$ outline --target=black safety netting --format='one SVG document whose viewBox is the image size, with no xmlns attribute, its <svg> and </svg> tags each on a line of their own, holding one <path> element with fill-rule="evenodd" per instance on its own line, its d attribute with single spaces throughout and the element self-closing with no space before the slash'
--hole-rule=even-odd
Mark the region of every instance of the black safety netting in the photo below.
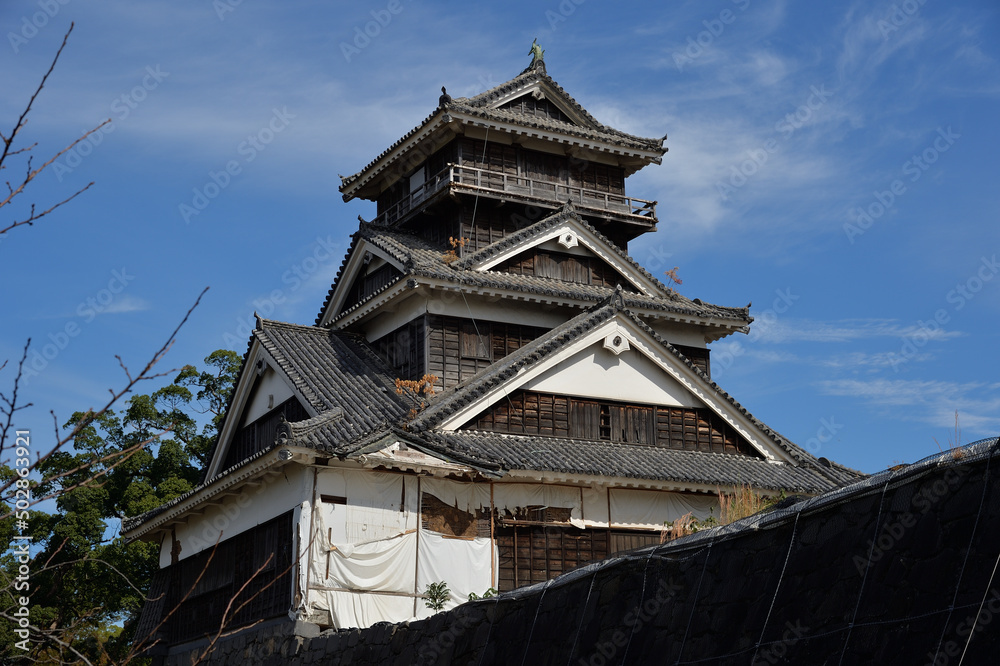
<svg viewBox="0 0 1000 666">
<path fill-rule="evenodd" d="M 788 507 L 654 547 L 648 547 L 578 569 L 559 578 L 479 602 L 485 619 L 463 634 L 448 657 L 451 663 L 556 664 L 833 664 L 894 663 L 943 665 L 988 663 L 1000 646 L 1000 577 L 995 576 L 1000 555 L 1000 456 L 995 438 L 881 474 Z"/>
</svg>

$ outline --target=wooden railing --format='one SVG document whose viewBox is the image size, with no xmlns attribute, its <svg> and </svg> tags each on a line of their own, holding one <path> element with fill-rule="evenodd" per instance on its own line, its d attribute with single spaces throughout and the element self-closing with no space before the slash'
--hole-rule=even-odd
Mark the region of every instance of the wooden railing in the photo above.
<svg viewBox="0 0 1000 666">
<path fill-rule="evenodd" d="M 554 181 L 537 179 L 485 169 L 450 164 L 444 169 L 431 177 L 396 204 L 379 214 L 373 221 L 391 225 L 406 215 L 415 207 L 449 185 L 460 185 L 485 191 L 518 196 L 523 198 L 561 204 L 569 201 L 581 208 L 620 215 L 624 218 L 637 217 L 648 223 L 655 223 L 656 202 L 614 193 L 604 192 Z"/>
</svg>

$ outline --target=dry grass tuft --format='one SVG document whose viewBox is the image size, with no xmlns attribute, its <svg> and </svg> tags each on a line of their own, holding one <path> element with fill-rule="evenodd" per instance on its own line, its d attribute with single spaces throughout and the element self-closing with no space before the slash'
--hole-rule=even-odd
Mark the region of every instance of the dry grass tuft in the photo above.
<svg viewBox="0 0 1000 666">
<path fill-rule="evenodd" d="M 719 491 L 720 511 L 720 524 L 726 525 L 755 514 L 769 507 L 773 504 L 772 500 L 755 491 L 749 484 L 743 484 L 735 487 L 733 493 L 727 495 Z"/>
</svg>

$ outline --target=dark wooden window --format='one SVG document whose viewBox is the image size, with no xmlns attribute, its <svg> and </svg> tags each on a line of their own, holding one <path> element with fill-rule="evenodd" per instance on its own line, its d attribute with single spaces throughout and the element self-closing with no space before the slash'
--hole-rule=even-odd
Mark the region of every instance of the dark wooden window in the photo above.
<svg viewBox="0 0 1000 666">
<path fill-rule="evenodd" d="M 494 268 L 495 271 L 546 278 L 575 283 L 611 287 L 621 284 L 624 290 L 635 293 L 637 289 L 616 270 L 597 257 L 575 255 L 533 248 L 505 262 Z"/>
<path fill-rule="evenodd" d="M 309 414 L 294 396 L 251 423 L 241 428 L 231 444 L 222 469 L 227 469 L 259 452 L 269 448 L 274 444 L 277 434 L 277 427 L 283 417 L 286 422 L 294 422 L 309 418 Z"/>
<path fill-rule="evenodd" d="M 515 351 L 544 333 L 545 328 L 476 320 L 474 324 L 471 320 L 442 316 L 429 316 L 426 330 L 428 355 L 427 372 L 439 378 L 437 388 L 449 388 L 471 377 L 494 362 Z"/>
<path fill-rule="evenodd" d="M 422 377 L 425 372 L 425 335 L 426 325 L 425 318 L 421 316 L 373 342 L 372 346 L 394 371 L 399 378 L 409 380 L 417 380 Z"/>
<path fill-rule="evenodd" d="M 526 115 L 550 119 L 568 123 L 572 122 L 567 115 L 560 110 L 556 105 L 546 99 L 536 99 L 533 95 L 527 94 L 503 105 L 501 108 Z"/>
<path fill-rule="evenodd" d="M 491 205 L 488 200 L 480 200 L 477 204 L 464 200 L 460 215 L 461 219 L 460 236 L 469 239 L 463 249 L 464 253 L 476 252 L 541 219 L 542 211 L 535 209 L 536 215 L 532 217 L 526 216 L 524 209 L 508 206 L 501 208 Z"/>
<path fill-rule="evenodd" d="M 499 555 L 498 578 L 498 590 L 503 592 L 527 585 L 544 581 L 592 561 L 603 559 L 608 555 L 608 530 L 588 530 L 552 525 L 520 525 L 496 528 L 495 533 Z"/>
<path fill-rule="evenodd" d="M 136 640 L 148 643 L 157 640 L 170 644 L 197 639 L 218 632 L 227 606 L 231 603 L 229 620 L 223 628 L 229 630 L 258 621 L 286 614 L 291 606 L 291 592 L 294 562 L 292 512 L 288 512 L 254 528 L 219 543 L 216 547 L 187 558 L 156 573 L 150 596 L 160 600 L 147 603 L 138 626 Z M 154 636 L 151 632 L 158 624 L 161 628 Z M 169 614 L 164 624 L 159 623 Z"/>
<path fill-rule="evenodd" d="M 697 367 L 711 379 L 710 364 L 710 350 L 706 348 L 693 347 L 684 345 L 673 344 L 674 348 L 681 352 L 685 356 Z"/>
<path fill-rule="evenodd" d="M 483 170 L 478 175 L 467 171 L 463 172 L 463 183 L 499 190 L 504 190 L 504 175 L 516 177 L 519 171 L 518 166 L 518 152 L 516 147 L 490 142 L 484 145 L 483 141 L 468 139 L 462 139 L 462 166 L 472 167 Z M 506 184 L 511 185 L 514 181 L 508 180 Z"/>
<path fill-rule="evenodd" d="M 479 418 L 469 424 L 467 428 L 518 434 L 566 437 L 583 435 L 571 433 L 570 399 L 564 396 L 523 392 L 518 392 L 500 400 L 491 408 L 482 413 Z"/>
<path fill-rule="evenodd" d="M 481 324 L 471 321 L 464 321 L 460 327 L 460 333 L 461 355 L 466 358 L 491 360 L 490 330 L 487 321 Z"/>
<path fill-rule="evenodd" d="M 709 410 L 668 407 L 660 407 L 657 411 L 657 445 L 676 449 L 706 451 L 721 453 L 735 453 L 758 456 L 759 455 L 747 441 L 742 437 L 723 419 Z"/>
<path fill-rule="evenodd" d="M 382 289 L 402 274 L 388 263 L 370 272 L 363 273 L 357 277 L 352 285 L 344 302 L 342 311 L 349 309 Z"/>
<path fill-rule="evenodd" d="M 464 428 L 525 435 L 537 435 L 620 442 L 628 444 L 655 446 L 674 449 L 759 456 L 758 452 L 723 419 L 706 408 L 688 408 L 629 404 L 519 391 L 503 398 L 467 424 Z"/>
<path fill-rule="evenodd" d="M 601 405 L 595 401 L 588 401 L 577 399 L 567 399 L 570 404 L 571 419 L 570 420 L 571 436 L 575 438 L 588 439 L 601 439 Z"/>
<path fill-rule="evenodd" d="M 587 162 L 582 168 L 575 169 L 572 174 L 572 184 L 593 191 L 620 195 L 624 195 L 624 173 L 621 168 L 591 162 Z"/>
</svg>

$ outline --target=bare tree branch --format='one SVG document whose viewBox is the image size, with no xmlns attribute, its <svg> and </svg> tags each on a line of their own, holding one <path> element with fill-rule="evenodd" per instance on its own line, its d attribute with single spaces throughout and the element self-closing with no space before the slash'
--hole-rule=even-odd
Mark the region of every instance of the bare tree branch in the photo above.
<svg viewBox="0 0 1000 666">
<path fill-rule="evenodd" d="M 5 164 L 8 158 L 30 152 L 38 143 L 33 143 L 22 148 L 13 148 L 14 142 L 28 122 L 28 116 L 35 102 L 56 65 L 75 25 L 71 23 L 53 60 L 16 122 L 8 137 L 0 131 L 0 172 L 9 167 Z M 13 199 L 24 191 L 28 184 L 60 157 L 92 134 L 112 121 L 107 119 L 95 128 L 87 132 L 57 153 L 36 169 L 32 169 L 32 157 L 28 157 L 25 173 L 20 183 L 15 186 L 6 180 L 8 194 L 0 203 L 0 209 L 11 203 Z M 93 185 L 93 181 L 68 197 L 39 212 L 33 202 L 26 218 L 7 223 L 6 227 L 0 229 L 0 235 L 20 226 L 29 226 L 70 201 Z"/>
<path fill-rule="evenodd" d="M 29 338 L 26 343 L 20 360 L 18 364 L 18 370 L 14 380 L 13 386 L 9 399 L 4 393 L 0 392 L 0 401 L 4 404 L 0 408 L 0 412 L 6 417 L 0 429 L 0 456 L 1 456 L 10 431 L 13 426 L 13 419 L 16 412 L 32 406 L 31 402 L 22 406 L 18 406 L 17 402 L 20 382 L 23 376 L 23 367 L 27 357 L 31 339 Z M 7 364 L 6 360 L 0 368 L 1 371 Z"/>
<path fill-rule="evenodd" d="M 35 635 L 39 636 L 43 636 L 45 640 L 53 642 L 62 647 L 70 651 L 83 663 L 89 666 L 94 666 L 88 659 L 69 643 L 62 640 L 53 632 L 47 631 L 39 627 L 29 625 L 27 628 L 34 631 Z M 18 619 L 4 612 L 0 612 L 0 617 L 4 617 L 16 625 L 18 624 Z"/>
</svg>

